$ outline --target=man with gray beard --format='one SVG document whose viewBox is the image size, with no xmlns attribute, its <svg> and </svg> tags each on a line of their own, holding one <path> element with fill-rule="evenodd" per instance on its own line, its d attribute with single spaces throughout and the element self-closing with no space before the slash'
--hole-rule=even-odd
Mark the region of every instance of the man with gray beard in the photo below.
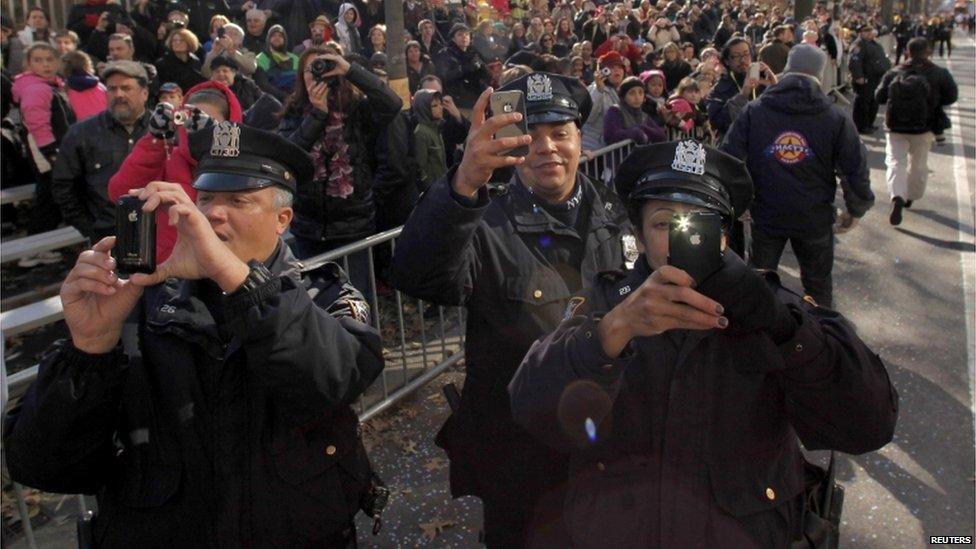
<svg viewBox="0 0 976 549">
<path fill-rule="evenodd" d="M 52 193 L 66 223 L 71 224 L 94 242 L 115 232 L 115 208 L 107 193 L 108 182 L 118 169 L 135 144 L 147 132 L 149 116 L 145 106 L 148 98 L 147 73 L 140 63 L 131 61 L 112 61 L 102 70 L 101 77 L 107 88 L 108 108 L 103 112 L 71 126 L 62 141 L 61 151 L 53 168 Z"/>
</svg>

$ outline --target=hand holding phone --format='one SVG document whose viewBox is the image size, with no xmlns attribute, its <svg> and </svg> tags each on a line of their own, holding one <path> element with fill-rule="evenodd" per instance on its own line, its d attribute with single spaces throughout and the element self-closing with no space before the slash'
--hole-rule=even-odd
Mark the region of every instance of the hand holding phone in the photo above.
<svg viewBox="0 0 976 549">
<path fill-rule="evenodd" d="M 522 113 L 520 121 L 504 126 L 496 131 L 494 138 L 498 139 L 510 137 L 520 137 L 528 134 L 525 99 L 524 93 L 519 90 L 510 90 L 491 93 L 490 106 L 493 115 L 517 113 Z M 529 152 L 528 146 L 521 146 L 500 153 L 509 156 L 526 156 Z"/>
<path fill-rule="evenodd" d="M 669 249 L 668 264 L 685 271 L 699 284 L 722 267 L 722 219 L 719 213 L 702 211 L 675 215 L 672 219 L 669 231 Z"/>
<path fill-rule="evenodd" d="M 748 77 L 752 79 L 756 79 L 758 80 L 761 76 L 761 69 L 762 71 L 761 63 L 757 62 L 752 62 L 749 67 Z"/>
<path fill-rule="evenodd" d="M 153 273 L 156 268 L 156 219 L 155 212 L 144 212 L 142 209 L 144 202 L 135 196 L 127 195 L 119 199 L 116 209 L 116 234 L 117 240 L 113 254 L 117 263 L 117 271 L 120 276 L 136 273 Z"/>
</svg>

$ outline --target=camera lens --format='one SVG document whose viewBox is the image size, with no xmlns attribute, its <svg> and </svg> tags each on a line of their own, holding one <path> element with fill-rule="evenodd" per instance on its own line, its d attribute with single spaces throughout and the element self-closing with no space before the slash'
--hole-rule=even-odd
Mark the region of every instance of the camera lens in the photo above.
<svg viewBox="0 0 976 549">
<path fill-rule="evenodd" d="M 335 69 L 336 65 L 334 61 L 322 58 L 317 58 L 310 63 L 308 69 L 316 80 L 321 81 L 325 79 L 325 75 Z"/>
</svg>

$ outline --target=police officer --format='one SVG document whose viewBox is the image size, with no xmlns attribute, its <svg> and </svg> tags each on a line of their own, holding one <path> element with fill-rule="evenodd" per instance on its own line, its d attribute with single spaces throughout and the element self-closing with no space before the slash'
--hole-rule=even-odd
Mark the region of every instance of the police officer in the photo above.
<svg viewBox="0 0 976 549">
<path fill-rule="evenodd" d="M 752 182 L 740 160 L 689 140 L 639 147 L 619 166 L 614 185 L 625 200 L 642 253 L 631 272 L 601 273 L 589 291 L 575 298 L 560 326 L 532 347 L 509 387 L 515 420 L 540 439 L 574 454 L 564 513 L 574 547 L 787 547 L 802 531 L 804 472 L 797 436 L 810 449 L 834 449 L 853 454 L 875 450 L 892 439 L 897 412 L 897 397 L 882 363 L 840 314 L 815 307 L 780 286 L 774 273 L 762 275 L 750 269 L 728 249 L 713 274 L 701 273 L 697 282 L 687 272 L 668 264 L 671 218 L 699 211 L 719 213 L 726 226 L 749 206 Z"/>
<path fill-rule="evenodd" d="M 199 194 L 195 205 L 178 184 L 158 182 L 130 191 L 145 201 L 144 212 L 166 208 L 179 236 L 171 256 L 153 272 L 120 280 L 112 253 L 116 237 L 106 237 L 82 254 L 62 285 L 61 297 L 70 338 L 53 343 L 20 407 L 8 416 L 5 441 L 9 470 L 15 480 L 51 492 L 98 494 L 98 514 L 89 530 L 98 547 L 182 547 L 355 546 L 353 519 L 370 477 L 369 463 L 357 432 L 357 417 L 349 405 L 381 371 L 383 365 L 378 335 L 368 322 L 368 307 L 334 263 L 305 274 L 280 237 L 292 219 L 291 199 L 298 183 L 310 181 L 313 167 L 308 155 L 282 137 L 226 122 L 191 136 L 191 149 L 199 162 L 193 185 Z"/>
<path fill-rule="evenodd" d="M 493 138 L 498 129 L 521 120 L 521 112 L 486 114 L 492 90 L 487 89 L 478 97 L 462 163 L 432 185 L 420 200 L 398 239 L 393 264 L 393 276 L 396 287 L 412 296 L 443 305 L 462 305 L 467 308 L 466 379 L 458 408 L 436 438 L 451 459 L 451 486 L 453 496 L 475 495 L 483 499 L 485 541 L 489 547 L 519 547 L 559 530 L 559 516 L 544 516 L 546 512 L 560 510 L 558 491 L 567 474 L 565 457 L 534 440 L 512 421 L 506 386 L 532 341 L 557 325 L 569 297 L 600 271 L 619 267 L 624 263 L 622 240 L 627 220 L 613 192 L 577 171 L 581 150 L 580 124 L 588 118 L 591 102 L 585 88 L 576 80 L 548 73 L 532 73 L 508 83 L 502 90 L 518 90 L 524 93 L 529 136 Z M 508 185 L 490 194 L 487 185 L 494 170 L 514 165 L 516 174 Z M 528 153 L 519 157 L 506 152 L 527 145 Z"/>
<path fill-rule="evenodd" d="M 868 135 L 878 129 L 875 123 L 879 107 L 878 103 L 875 98 L 875 92 L 884 74 L 892 67 L 883 48 L 875 39 L 876 35 L 875 29 L 872 24 L 864 24 L 858 29 L 859 37 L 851 46 L 849 65 L 855 96 L 853 107 L 853 119 L 860 134 Z"/>
</svg>

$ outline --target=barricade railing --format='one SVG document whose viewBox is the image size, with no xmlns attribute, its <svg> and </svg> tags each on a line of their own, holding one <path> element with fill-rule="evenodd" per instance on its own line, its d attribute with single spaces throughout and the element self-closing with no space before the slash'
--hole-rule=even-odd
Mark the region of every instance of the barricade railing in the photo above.
<svg viewBox="0 0 976 549">
<path fill-rule="evenodd" d="M 394 405 L 433 380 L 461 359 L 464 353 L 465 317 L 463 307 L 441 306 L 408 296 L 394 289 L 383 295 L 378 292 L 386 287 L 379 282 L 377 266 L 386 262 L 395 251 L 396 241 L 403 228 L 398 227 L 302 261 L 302 271 L 314 270 L 327 262 L 337 262 L 347 273 L 362 263 L 349 261 L 354 254 L 365 254 L 369 289 L 361 288 L 368 297 L 373 325 L 380 333 L 386 365 L 379 377 L 366 391 L 355 405 L 361 421 L 366 421 Z M 633 148 L 633 141 L 627 140 L 600 149 L 581 159 L 579 168 L 582 173 L 607 183 L 611 180 L 614 170 Z M 37 376 L 38 365 L 7 377 L 5 366 L 3 372 L 11 399 L 20 396 Z M 17 508 L 22 517 L 29 516 L 23 498 L 23 486 L 13 483 L 18 501 Z M 37 547 L 29 520 L 22 520 L 26 541 L 32 549 Z M 84 496 L 78 495 L 79 512 L 83 514 L 88 509 Z"/>
</svg>

